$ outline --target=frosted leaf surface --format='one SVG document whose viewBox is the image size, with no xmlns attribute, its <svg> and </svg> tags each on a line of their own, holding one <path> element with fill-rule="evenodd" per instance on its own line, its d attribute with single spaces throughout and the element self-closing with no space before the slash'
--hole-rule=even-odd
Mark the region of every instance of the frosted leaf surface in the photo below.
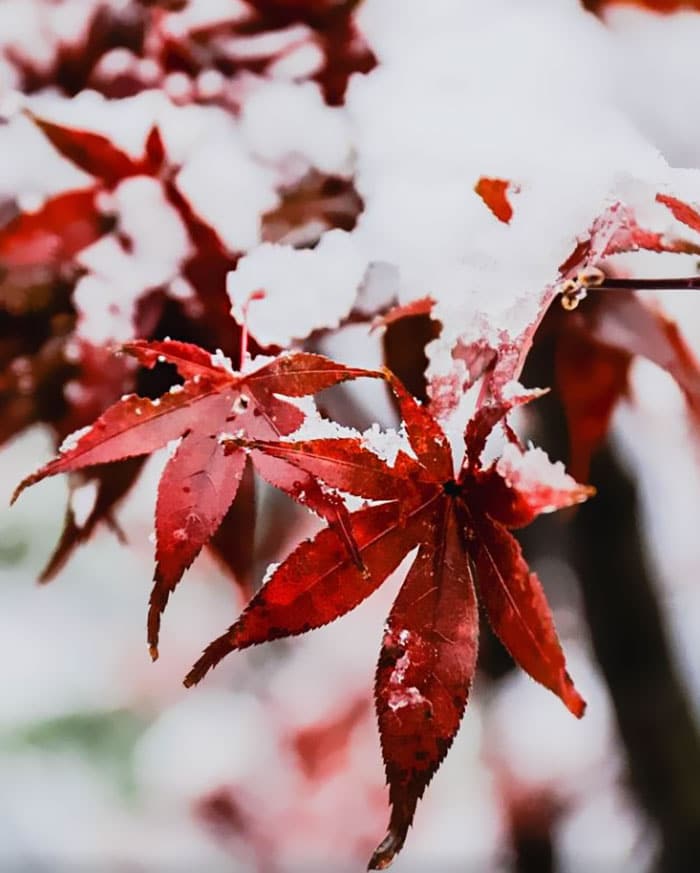
<svg viewBox="0 0 700 873">
<path fill-rule="evenodd" d="M 515 445 L 507 442 L 503 447 L 501 455 L 496 466 L 497 471 L 507 482 L 515 485 L 520 489 L 526 491 L 549 489 L 564 492 L 576 492 L 580 490 L 580 485 L 567 473 L 562 461 L 552 462 L 545 451 L 537 447 L 530 447 L 524 453 Z"/>
</svg>

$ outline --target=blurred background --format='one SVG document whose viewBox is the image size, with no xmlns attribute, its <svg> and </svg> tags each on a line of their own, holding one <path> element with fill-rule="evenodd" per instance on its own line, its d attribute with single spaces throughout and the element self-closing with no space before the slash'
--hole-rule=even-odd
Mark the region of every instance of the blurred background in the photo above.
<svg viewBox="0 0 700 873">
<path fill-rule="evenodd" d="M 166 453 L 145 462 L 42 483 L 0 516 L 0 871 L 230 871 L 276 873 L 361 870 L 384 831 L 389 809 L 370 689 L 384 620 L 405 572 L 405 563 L 377 593 L 349 616 L 310 635 L 230 656 L 197 688 L 186 691 L 180 681 L 204 646 L 232 622 L 244 603 L 243 591 L 314 528 L 309 516 L 258 483 L 227 520 L 224 534 L 190 569 L 164 617 L 160 659 L 151 664 L 145 641 L 145 614 L 153 569 L 153 507 Z M 52 456 L 61 440 L 128 390 L 157 397 L 173 380 L 167 372 L 144 373 L 112 360 L 107 346 L 133 336 L 180 338 L 239 356 L 240 327 L 230 316 L 225 277 L 245 251 L 264 241 L 313 248 L 325 230 L 352 231 L 364 207 L 335 129 L 350 77 L 368 75 L 380 62 L 362 29 L 363 4 L 347 0 L 131 2 L 127 0 L 0 0 L 0 505 L 6 506 L 18 481 Z M 541 519 L 521 535 L 525 552 L 548 592 L 571 672 L 589 707 L 581 723 L 518 670 L 484 624 L 479 674 L 458 739 L 422 802 L 396 870 L 637 873 L 693 871 L 700 856 L 700 543 L 697 530 L 700 484 L 697 423 L 686 408 L 689 392 L 699 395 L 700 297 L 667 293 L 662 302 L 688 342 L 686 396 L 665 370 L 590 341 L 575 373 L 596 389 L 618 379 L 611 406 L 593 414 L 604 426 L 581 472 L 599 489 L 596 499 L 577 510 Z M 628 73 L 617 96 L 634 123 L 672 165 L 699 166 L 697 118 L 679 95 L 693 93 L 700 17 L 687 3 L 567 3 L 572 22 L 601 29 Z M 425 396 L 424 347 L 438 329 L 425 315 L 411 317 L 370 338 L 371 287 L 331 332 L 309 318 L 292 336 L 308 336 L 306 346 L 363 367 L 388 362 L 418 396 Z M 557 311 L 542 326 L 524 372 L 524 384 L 555 386 L 518 425 L 554 459 L 570 460 L 565 391 L 577 380 L 561 378 L 561 348 L 568 340 Z M 113 177 L 85 174 L 52 147 L 24 110 L 106 135 L 138 166 Z M 289 95 L 258 91 L 260 83 L 304 87 L 323 128 L 313 156 L 294 145 L 293 118 L 277 129 L 271 119 Z M 381 388 L 324 394 L 324 409 L 346 424 L 395 426 L 395 413 Z M 647 275 L 690 275 L 698 259 L 662 255 L 649 262 Z M 154 117 L 165 142 L 165 164 L 143 150 Z M 236 197 L 253 204 L 254 227 L 228 219 Z M 251 94 L 261 118 L 239 118 Z M 253 352 L 279 348 L 254 332 Z M 533 3 L 542 19 L 554 5 Z M 600 305 L 594 294 L 581 307 Z"/>
</svg>

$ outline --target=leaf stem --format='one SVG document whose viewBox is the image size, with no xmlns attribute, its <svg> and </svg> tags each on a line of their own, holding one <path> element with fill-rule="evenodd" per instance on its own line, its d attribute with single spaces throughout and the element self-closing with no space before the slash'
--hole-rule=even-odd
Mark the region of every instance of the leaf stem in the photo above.
<svg viewBox="0 0 700 873">
<path fill-rule="evenodd" d="M 700 276 L 672 278 L 647 278 L 643 279 L 633 278 L 615 278 L 606 276 L 602 283 L 594 287 L 598 290 L 700 290 Z"/>
</svg>

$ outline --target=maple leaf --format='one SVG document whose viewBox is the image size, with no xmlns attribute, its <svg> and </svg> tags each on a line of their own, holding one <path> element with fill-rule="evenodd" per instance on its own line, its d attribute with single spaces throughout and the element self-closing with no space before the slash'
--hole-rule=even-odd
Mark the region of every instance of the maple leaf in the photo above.
<svg viewBox="0 0 700 873">
<path fill-rule="evenodd" d="M 185 380 L 156 401 L 130 394 L 108 408 L 92 426 L 71 436 L 63 445 L 60 456 L 26 478 L 16 489 L 13 502 L 25 487 L 50 476 L 146 455 L 176 440 L 181 440 L 165 467 L 160 480 L 156 509 L 156 568 L 148 618 L 148 639 L 152 657 L 157 658 L 160 619 L 168 598 L 205 543 L 215 534 L 233 503 L 245 472 L 246 453 L 227 446 L 225 436 L 233 434 L 268 440 L 294 432 L 306 418 L 299 407 L 278 395 L 297 397 L 313 394 L 347 379 L 381 374 L 343 366 L 317 354 L 301 353 L 282 355 L 247 374 L 235 373 L 225 360 L 215 358 L 198 346 L 169 340 L 152 342 L 133 341 L 123 348 L 147 368 L 163 360 L 174 365 Z M 311 476 L 283 461 L 254 452 L 251 457 L 259 473 L 270 483 L 325 518 L 350 555 L 354 567 L 364 567 L 353 538 L 348 512 L 340 499 L 325 492 Z"/>
<path fill-rule="evenodd" d="M 565 661 L 540 583 L 528 567 L 509 528 L 528 524 L 538 513 L 576 504 L 592 493 L 552 465 L 544 482 L 540 457 L 536 476 L 530 468 L 533 455 L 514 449 L 485 469 L 480 458 L 490 432 L 513 407 L 540 395 L 538 391 L 483 406 L 468 425 L 465 438 L 467 453 L 462 469 L 455 475 L 449 441 L 434 417 L 387 372 L 399 405 L 414 457 L 400 450 L 391 466 L 355 438 L 294 441 L 232 440 L 231 451 L 245 445 L 252 456 L 261 453 L 295 466 L 333 488 L 379 502 L 355 511 L 350 517 L 352 532 L 367 571 L 363 573 L 353 562 L 336 531 L 328 527 L 301 545 L 278 567 L 232 627 L 209 646 L 185 679 L 187 687 L 196 683 L 229 652 L 322 626 L 353 609 L 373 592 L 414 548 L 419 549 L 389 616 L 377 667 L 375 698 L 392 811 L 387 837 L 375 852 L 369 867 L 383 870 L 402 847 L 418 801 L 452 743 L 462 717 L 475 668 L 478 643 L 478 618 L 475 586 L 495 631 L 513 657 L 531 676 L 558 695 L 578 718 L 586 708 L 566 670 Z"/>
</svg>

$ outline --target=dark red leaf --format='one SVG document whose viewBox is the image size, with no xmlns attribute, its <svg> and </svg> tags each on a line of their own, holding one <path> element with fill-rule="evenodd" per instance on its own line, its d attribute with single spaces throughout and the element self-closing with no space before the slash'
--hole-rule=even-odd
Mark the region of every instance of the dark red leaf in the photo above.
<svg viewBox="0 0 700 873">
<path fill-rule="evenodd" d="M 204 379 L 210 384 L 230 385 L 235 381 L 240 381 L 240 375 L 233 379 L 234 374 L 213 361 L 212 355 L 200 347 L 189 343 L 171 340 L 155 341 L 136 340 L 123 345 L 122 350 L 135 357 L 144 367 L 153 368 L 159 363 L 166 362 L 173 364 L 184 379 Z"/>
<path fill-rule="evenodd" d="M 232 651 L 274 639 L 295 635 L 329 623 L 353 609 L 373 592 L 395 568 L 420 539 L 422 531 L 418 524 L 408 525 L 400 524 L 400 512 L 395 502 L 360 510 L 352 514 L 352 533 L 367 570 L 362 573 L 351 558 L 342 540 L 332 528 L 323 529 L 315 538 L 298 546 L 252 600 L 237 622 L 223 635 L 210 644 L 185 679 L 185 685 L 190 686 L 199 682 L 207 672 Z"/>
<path fill-rule="evenodd" d="M 583 0 L 584 7 L 593 12 L 600 14 L 609 6 L 621 5 L 636 6 L 662 14 L 671 14 L 685 9 L 690 10 L 696 10 L 700 11 L 700 0 Z"/>
<path fill-rule="evenodd" d="M 298 470 L 291 474 L 292 491 L 301 487 L 298 472 L 318 479 L 328 486 L 385 502 L 350 514 L 351 533 L 366 569 L 362 573 L 334 524 L 300 546 L 281 564 L 231 628 L 208 647 L 184 680 L 188 687 L 198 682 L 231 651 L 310 630 L 345 614 L 376 589 L 416 544 L 420 549 L 390 616 L 377 674 L 377 708 L 392 809 L 389 831 L 369 865 L 379 870 L 387 866 L 403 844 L 420 797 L 451 744 L 463 712 L 475 663 L 478 625 L 472 573 L 476 573 L 483 603 L 500 637 L 523 668 L 559 696 L 578 717 L 585 706 L 569 678 L 549 610 L 537 578 L 527 568 L 516 541 L 495 518 L 522 525 L 542 512 L 584 500 L 591 492 L 554 470 L 547 481 L 533 482 L 524 453 L 522 466 L 512 454 L 485 471 L 480 467 L 480 444 L 512 407 L 542 393 L 516 395 L 482 409 L 468 430 L 475 455 L 455 479 L 449 441 L 436 421 L 390 373 L 386 374 L 398 401 L 416 461 L 400 453 L 391 468 L 354 438 L 286 442 L 233 438 L 233 451 L 245 446 L 259 465 L 263 458 Z"/>
<path fill-rule="evenodd" d="M 627 394 L 629 369 L 634 355 L 646 357 L 670 374 L 683 392 L 694 420 L 700 423 L 700 364 L 683 338 L 677 324 L 632 292 L 614 291 L 610 292 L 592 292 L 576 312 L 559 319 L 555 329 L 557 334 L 556 369 L 558 389 L 568 422 L 571 448 L 570 468 L 577 479 L 586 479 L 591 455 L 606 437 L 612 414 L 618 402 Z"/>
<path fill-rule="evenodd" d="M 407 495 L 414 491 L 414 484 L 427 478 L 425 470 L 403 452 L 398 453 L 395 463 L 391 467 L 374 453 L 360 445 L 356 438 L 324 439 L 297 442 L 266 442 L 258 441 L 243 443 L 260 451 L 252 453 L 257 465 L 265 457 L 282 459 L 315 477 L 333 488 L 368 499 L 381 500 L 397 493 L 399 489 L 405 489 Z"/>
<path fill-rule="evenodd" d="M 389 310 L 386 314 L 379 316 L 372 321 L 372 330 L 381 327 L 385 327 L 402 319 L 423 315 L 430 315 L 435 305 L 434 299 L 428 296 L 413 301 L 407 304 L 398 305 Z"/>
<path fill-rule="evenodd" d="M 382 373 L 358 368 L 348 367 L 316 354 L 302 352 L 291 354 L 284 354 L 277 357 L 270 363 L 245 376 L 246 383 L 255 392 L 261 395 L 282 394 L 288 397 L 299 397 L 316 393 L 345 381 L 361 377 L 382 378 Z"/>
<path fill-rule="evenodd" d="M 202 393 L 192 384 L 186 384 L 177 392 L 166 394 L 157 402 L 131 394 L 112 406 L 82 435 L 76 435 L 75 442 L 66 443 L 60 456 L 23 480 L 15 491 L 13 502 L 25 488 L 47 477 L 131 457 L 149 454 L 183 435 L 190 427 L 193 418 L 200 417 L 205 420 L 210 409 L 217 408 L 217 396 L 211 392 Z"/>
<path fill-rule="evenodd" d="M 595 494 L 594 488 L 580 484 L 570 477 L 568 482 L 555 485 L 530 477 L 525 477 L 518 468 L 505 462 L 504 457 L 486 469 L 473 471 L 469 477 L 467 489 L 475 505 L 494 520 L 509 528 L 520 528 L 528 525 L 542 513 L 570 507 L 586 500 Z"/>
<path fill-rule="evenodd" d="M 274 457 L 272 453 L 253 451 L 252 456 L 253 463 L 258 473 L 272 485 L 285 493 L 298 503 L 307 507 L 334 528 L 344 543 L 349 554 L 358 568 L 364 572 L 365 568 L 357 546 L 353 538 L 351 518 L 343 500 L 337 495 L 323 488 L 314 476 L 302 470 L 280 457 Z"/>
<path fill-rule="evenodd" d="M 672 213 L 677 220 L 685 224 L 696 232 L 700 232 L 700 215 L 696 209 L 676 198 L 671 196 L 659 193 L 656 197 L 657 202 L 661 203 L 669 208 Z"/>
<path fill-rule="evenodd" d="M 469 513 L 464 521 L 470 543 L 469 547 L 475 567 L 479 596 L 495 632 L 517 663 L 535 679 L 560 697 L 570 711 L 579 718 L 585 712 L 585 703 L 576 690 L 565 666 L 565 660 L 556 633 L 552 617 L 540 583 L 535 574 L 530 572 L 517 542 L 505 528 L 484 516 L 478 519 Z"/>
<path fill-rule="evenodd" d="M 524 405 L 537 399 L 548 392 L 542 389 L 534 389 L 518 394 L 514 394 L 507 399 L 501 398 L 483 404 L 468 423 L 465 433 L 465 443 L 467 452 L 465 462 L 472 469 L 478 466 L 488 438 L 496 425 L 504 420 L 507 414 L 515 408 Z"/>
<path fill-rule="evenodd" d="M 143 162 L 144 171 L 151 175 L 156 174 L 164 165 L 166 158 L 165 146 L 158 127 L 154 126 L 150 131 L 146 140 L 145 147 L 145 158 Z"/>
<path fill-rule="evenodd" d="M 386 375 L 399 404 L 399 408 L 411 446 L 421 464 L 439 481 L 444 482 L 452 478 L 453 472 L 453 465 L 451 448 L 447 437 L 438 423 L 426 407 L 421 405 L 406 390 L 399 380 L 388 371 Z"/>
<path fill-rule="evenodd" d="M 224 357 L 210 355 L 193 344 L 166 340 L 149 343 L 134 340 L 123 348 L 148 368 L 163 360 L 175 365 L 185 381 L 155 401 L 130 395 L 113 405 L 84 433 L 77 433 L 59 457 L 20 483 L 14 498 L 28 485 L 56 473 L 71 472 L 125 458 L 144 455 L 182 437 L 181 444 L 165 468 L 160 484 L 156 512 L 157 564 L 148 620 L 148 639 L 152 657 L 157 657 L 161 613 L 182 575 L 224 519 L 235 496 L 245 465 L 245 451 L 235 443 L 234 433 L 252 440 L 271 440 L 295 430 L 305 419 L 303 411 L 277 394 L 301 397 L 359 375 L 381 375 L 339 365 L 319 355 L 303 353 L 281 357 L 244 376 L 233 371 Z M 282 459 L 260 456 L 256 465 L 269 481 L 326 519 L 361 576 L 366 571 L 354 540 L 349 513 L 339 496 L 324 491 L 315 479 Z"/>
<path fill-rule="evenodd" d="M 160 479 L 156 509 L 156 567 L 149 608 L 148 635 L 152 657 L 157 659 L 157 647 L 160 618 L 170 594 L 202 548 L 218 528 L 232 503 L 238 489 L 246 462 L 245 456 L 241 451 L 228 458 L 216 435 L 200 431 L 188 433 L 166 466 Z M 213 421 L 225 419 L 230 407 L 230 399 L 225 395 L 218 395 L 218 407 L 209 410 Z"/>
<path fill-rule="evenodd" d="M 389 615 L 378 663 L 375 690 L 379 727 L 392 810 L 388 833 L 370 861 L 369 869 L 385 869 L 402 847 L 418 801 L 450 747 L 461 721 L 476 665 L 478 642 L 478 610 L 469 560 L 465 552 L 454 509 L 444 500 L 441 510 L 436 510 L 434 538 L 422 545 Z"/>
<path fill-rule="evenodd" d="M 142 166 L 113 145 L 107 137 L 87 131 L 71 128 L 42 119 L 34 115 L 29 115 L 53 145 L 64 157 L 89 174 L 99 179 L 109 187 L 113 187 L 125 178 L 142 173 Z"/>
</svg>

